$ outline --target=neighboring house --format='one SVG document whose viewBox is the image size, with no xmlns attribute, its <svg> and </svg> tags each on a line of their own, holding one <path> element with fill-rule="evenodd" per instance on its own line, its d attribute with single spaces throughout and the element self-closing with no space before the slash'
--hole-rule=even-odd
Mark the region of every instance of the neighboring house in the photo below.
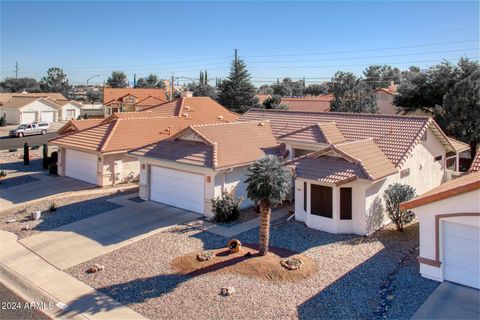
<svg viewBox="0 0 480 320">
<path fill-rule="evenodd" d="M 224 124 L 193 125 L 162 141 L 151 144 L 128 153 L 139 158 L 142 169 L 140 175 L 140 198 L 147 200 L 151 200 L 182 208 L 212 217 L 211 199 L 219 197 L 224 193 L 229 193 L 243 198 L 242 208 L 254 205 L 246 195 L 246 189 L 247 169 L 250 164 L 265 154 L 281 155 L 281 148 L 276 141 L 269 122 L 235 122 Z"/>
<path fill-rule="evenodd" d="M 310 227 L 334 233 L 370 234 L 389 221 L 383 209 L 383 191 L 390 185 L 397 182 L 410 185 L 416 189 L 417 193 L 422 193 L 439 185 L 451 176 L 445 164 L 445 158 L 451 154 L 454 159 L 464 150 L 457 150 L 451 141 L 431 118 L 425 117 L 327 112 L 323 113 L 270 110 L 257 110 L 249 111 L 240 118 L 241 121 L 264 121 L 269 120 L 278 142 L 284 143 L 289 153 L 287 165 L 292 169 L 294 177 L 295 217 Z"/>
<path fill-rule="evenodd" d="M 82 130 L 90 128 L 94 126 L 98 125 L 104 121 L 104 119 L 82 119 L 80 120 L 72 120 L 68 121 L 65 125 L 58 130 L 57 129 L 57 134 L 62 135 L 73 133 Z"/>
<path fill-rule="evenodd" d="M 150 96 L 142 100 L 135 104 L 135 111 L 141 111 L 148 108 L 156 106 L 167 102 L 163 100 L 153 96 Z"/>
<path fill-rule="evenodd" d="M 28 97 L 33 98 L 31 97 L 40 98 L 48 98 L 52 99 L 56 101 L 67 101 L 68 99 L 60 93 L 55 92 L 45 93 L 29 93 L 24 92 L 20 93 L 0 93 L 0 106 L 1 106 L 10 100 L 15 96 L 16 97 Z"/>
<path fill-rule="evenodd" d="M 49 98 L 45 98 L 17 96 L 13 96 L 9 101 L 2 105 L 1 115 L 5 117 L 7 124 L 23 124 L 43 121 L 51 123 L 59 120 L 59 111 L 61 106 Z"/>
<path fill-rule="evenodd" d="M 401 205 L 402 210 L 412 209 L 420 223 L 420 255 L 418 259 L 420 263 L 420 271 L 423 277 L 439 281 L 445 280 L 480 289 L 480 172 L 473 172 L 445 183 Z"/>
<path fill-rule="evenodd" d="M 136 104 L 150 97 L 154 97 L 164 103 L 168 101 L 165 89 L 157 88 L 111 88 L 105 87 L 103 93 L 103 103 L 105 107 L 105 112 L 108 116 L 116 112 L 131 112 L 136 110 Z"/>
<path fill-rule="evenodd" d="M 101 103 L 82 103 L 82 106 L 80 115 L 84 118 L 85 114 L 89 117 L 99 117 L 103 118 L 105 115 L 105 108 L 103 104 Z"/>
<path fill-rule="evenodd" d="M 82 104 L 75 101 L 70 101 L 66 100 L 68 101 L 60 101 L 56 103 L 60 105 L 59 114 L 59 121 L 64 121 L 69 120 L 76 119 L 80 116 L 83 105 Z"/>
<path fill-rule="evenodd" d="M 286 105 L 290 111 L 297 111 L 320 112 L 325 112 L 330 111 L 330 102 L 335 98 L 331 95 L 318 96 L 314 96 L 301 98 L 282 98 L 281 104 Z"/>
<path fill-rule="evenodd" d="M 116 113 L 102 120 L 98 125 L 90 126 L 95 120 L 70 121 L 67 127 L 62 128 L 62 132 L 72 132 L 50 140 L 50 144 L 59 146 L 59 156 L 58 171 L 60 175 L 68 176 L 100 186 L 105 186 L 137 180 L 140 170 L 140 166 L 137 158 L 127 154 L 127 152 L 147 144 L 160 141 L 169 137 L 190 125 L 206 123 L 223 123 L 236 120 L 238 116 L 223 108 L 191 107 L 191 110 L 195 110 L 194 116 L 164 116 L 156 114 L 156 107 L 149 111 Z M 74 131 L 75 127 L 79 127 L 86 126 L 87 128 Z"/>
<path fill-rule="evenodd" d="M 378 114 L 404 114 L 393 102 L 394 98 L 397 93 L 397 89 L 398 85 L 394 85 L 393 80 L 390 85 L 386 88 L 380 88 L 376 89 L 375 93 L 378 110 Z M 418 110 L 419 111 L 411 112 L 410 111 L 409 115 L 427 116 L 432 116 L 432 114 L 427 112 Z"/>
</svg>

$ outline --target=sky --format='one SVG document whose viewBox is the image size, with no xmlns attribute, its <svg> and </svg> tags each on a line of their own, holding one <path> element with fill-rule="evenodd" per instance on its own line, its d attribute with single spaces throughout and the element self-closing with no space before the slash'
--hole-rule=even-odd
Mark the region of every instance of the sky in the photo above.
<svg viewBox="0 0 480 320">
<path fill-rule="evenodd" d="M 1 64 L 0 78 L 15 77 L 15 63 L 19 66 L 18 77 L 32 77 L 38 79 L 45 75 L 48 68 L 54 66 L 63 68 L 72 84 L 84 84 L 91 77 L 90 83 L 102 84 L 113 70 L 123 70 L 132 82 L 135 73 L 138 78 L 153 72 L 162 78 L 176 77 L 181 84 L 198 78 L 200 70 L 207 70 L 210 82 L 214 85 L 216 77 L 227 78 L 235 48 L 246 63 L 254 83 L 258 86 L 286 77 L 297 79 L 305 78 L 307 83 L 319 83 L 331 78 L 337 70 L 350 71 L 359 75 L 370 64 L 388 64 L 405 70 L 411 65 L 427 68 L 445 59 L 454 62 L 463 57 L 479 60 L 479 1 L 403 1 L 311 1 L 307 2 L 291 1 L 215 1 L 175 2 L 153 1 L 144 2 L 114 1 L 12 2 L 0 0 Z"/>
</svg>

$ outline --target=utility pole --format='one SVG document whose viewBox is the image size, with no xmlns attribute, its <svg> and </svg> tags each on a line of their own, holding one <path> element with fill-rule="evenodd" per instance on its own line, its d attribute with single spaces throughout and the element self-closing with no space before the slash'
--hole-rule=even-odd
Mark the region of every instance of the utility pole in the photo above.
<svg viewBox="0 0 480 320">
<path fill-rule="evenodd" d="M 134 85 L 134 89 L 136 86 L 136 73 L 134 73 L 134 79 L 133 81 Z"/>
<path fill-rule="evenodd" d="M 16 62 L 15 69 L 15 78 L 18 79 L 18 73 L 19 67 L 18 66 L 18 62 Z"/>
</svg>

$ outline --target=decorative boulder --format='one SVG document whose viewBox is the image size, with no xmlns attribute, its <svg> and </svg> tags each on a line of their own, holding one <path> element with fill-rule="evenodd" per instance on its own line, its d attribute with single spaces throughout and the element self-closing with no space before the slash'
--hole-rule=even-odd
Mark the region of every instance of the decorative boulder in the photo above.
<svg viewBox="0 0 480 320">
<path fill-rule="evenodd" d="M 196 257 L 198 261 L 207 261 L 211 260 L 214 256 L 214 253 L 211 251 L 203 251 L 199 253 L 198 253 Z"/>
<path fill-rule="evenodd" d="M 89 273 L 96 273 L 100 271 L 104 270 L 104 266 L 96 264 L 93 265 L 93 266 L 89 268 L 86 272 Z"/>
<path fill-rule="evenodd" d="M 295 270 L 300 269 L 301 265 L 303 264 L 302 260 L 301 260 L 297 258 L 289 258 L 281 260 L 280 264 L 285 268 L 288 270 Z"/>
<path fill-rule="evenodd" d="M 234 292 L 235 294 L 235 290 L 234 287 L 223 287 L 225 288 L 221 288 L 220 293 L 220 295 L 224 296 L 228 296 L 233 294 Z"/>
<path fill-rule="evenodd" d="M 235 253 L 240 251 L 241 247 L 241 243 L 240 241 L 236 239 L 233 239 L 229 241 L 227 245 L 231 253 Z"/>
</svg>

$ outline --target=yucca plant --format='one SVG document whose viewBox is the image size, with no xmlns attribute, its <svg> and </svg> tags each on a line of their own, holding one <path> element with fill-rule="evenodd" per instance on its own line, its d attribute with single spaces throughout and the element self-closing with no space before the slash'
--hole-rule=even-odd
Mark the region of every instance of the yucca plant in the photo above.
<svg viewBox="0 0 480 320">
<path fill-rule="evenodd" d="M 249 173 L 246 181 L 247 185 L 247 196 L 260 206 L 260 214 L 261 216 L 259 232 L 259 250 L 261 255 L 267 255 L 269 248 L 271 209 L 280 204 L 288 197 L 289 191 L 289 187 L 290 173 L 283 165 L 280 159 L 277 157 L 269 155 L 259 159 L 248 168 Z"/>
</svg>

